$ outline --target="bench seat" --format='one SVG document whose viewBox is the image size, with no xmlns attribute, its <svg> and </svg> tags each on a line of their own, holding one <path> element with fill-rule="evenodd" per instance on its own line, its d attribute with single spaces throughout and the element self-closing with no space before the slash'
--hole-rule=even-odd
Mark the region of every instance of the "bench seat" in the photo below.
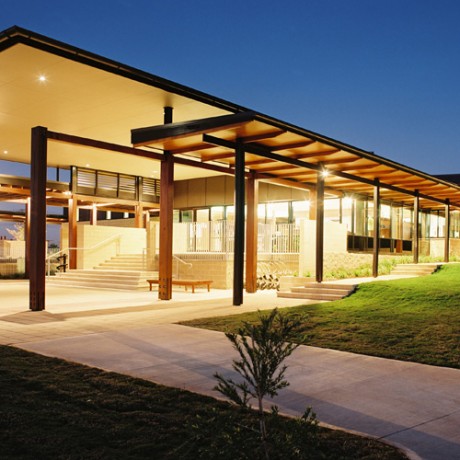
<svg viewBox="0 0 460 460">
<path fill-rule="evenodd" d="M 191 280 L 183 279 L 181 280 L 175 279 L 172 280 L 172 285 L 183 286 L 184 286 L 186 291 L 189 285 L 192 289 L 192 293 L 196 292 L 195 291 L 195 287 L 198 286 L 207 286 L 208 292 L 210 292 L 210 285 L 211 285 L 213 281 L 211 280 Z M 154 284 L 159 284 L 159 280 L 157 279 L 146 280 L 149 284 L 150 291 L 152 291 L 152 288 Z"/>
</svg>

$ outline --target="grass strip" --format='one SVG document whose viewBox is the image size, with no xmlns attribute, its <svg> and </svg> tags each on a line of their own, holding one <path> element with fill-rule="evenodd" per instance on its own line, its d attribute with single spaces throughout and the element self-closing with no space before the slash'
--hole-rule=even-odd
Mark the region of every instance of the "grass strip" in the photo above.
<svg viewBox="0 0 460 460">
<path fill-rule="evenodd" d="M 401 360 L 455 368 L 460 368 L 460 264 L 443 265 L 437 273 L 429 276 L 388 281 L 379 281 L 361 284 L 352 296 L 338 301 L 283 309 L 287 314 L 297 316 L 302 322 L 304 326 L 294 341 L 308 345 Z M 242 321 L 256 322 L 258 317 L 257 312 L 224 317 L 200 319 L 180 323 L 185 325 L 227 332 L 235 332 Z"/>
<path fill-rule="evenodd" d="M 16 459 L 180 459 L 215 458 L 230 459 L 257 458 L 249 439 L 246 445 L 244 429 L 232 430 L 232 436 L 241 431 L 239 439 L 231 439 L 219 430 L 227 430 L 229 421 L 235 426 L 256 426 L 257 421 L 252 413 L 243 413 L 234 406 L 192 393 L 154 384 L 150 382 L 34 354 L 11 347 L 0 346 L 0 383 L 2 390 L 0 409 L 0 458 Z M 407 458 L 393 447 L 371 440 L 341 432 L 320 428 L 315 441 L 308 443 L 296 459 L 364 459 L 396 460 Z M 283 418 L 280 429 L 284 437 L 289 435 L 296 421 Z M 236 454 L 228 448 L 241 447 L 241 454 Z M 281 454 L 272 458 L 287 458 Z"/>
</svg>

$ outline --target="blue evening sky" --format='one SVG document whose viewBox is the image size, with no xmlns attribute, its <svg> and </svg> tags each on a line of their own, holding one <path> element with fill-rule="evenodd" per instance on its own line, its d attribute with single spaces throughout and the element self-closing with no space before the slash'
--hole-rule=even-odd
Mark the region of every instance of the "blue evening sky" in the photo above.
<svg viewBox="0 0 460 460">
<path fill-rule="evenodd" d="M 457 154 L 460 114 L 460 2 L 455 0 L 287 0 L 280 2 L 252 0 L 85 0 L 74 1 L 0 0 L 0 30 L 17 25 L 130 65 L 348 143 L 430 173 L 460 172 L 460 159 Z"/>
</svg>

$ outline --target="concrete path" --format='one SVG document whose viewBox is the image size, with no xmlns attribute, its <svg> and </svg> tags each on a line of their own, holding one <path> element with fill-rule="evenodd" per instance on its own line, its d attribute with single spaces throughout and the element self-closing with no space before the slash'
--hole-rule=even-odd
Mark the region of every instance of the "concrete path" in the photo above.
<svg viewBox="0 0 460 460">
<path fill-rule="evenodd" d="M 175 293 L 175 301 L 161 302 L 152 297 L 152 293 L 123 294 L 104 291 L 73 290 L 58 288 L 48 290 L 49 306 L 47 312 L 27 312 L 21 306 L 20 295 L 10 292 L 7 285 L 0 283 L 0 343 L 11 344 L 32 351 L 94 366 L 213 396 L 219 396 L 212 388 L 216 384 L 212 376 L 216 371 L 232 376 L 231 362 L 234 352 L 223 334 L 171 324 L 181 319 L 225 314 L 265 308 L 289 306 L 299 302 L 291 299 L 278 299 L 270 292 L 246 296 L 243 307 L 232 307 L 229 293 L 216 292 L 211 298 L 203 292 L 194 297 L 190 294 Z M 415 452 L 423 459 L 434 460 L 460 459 L 460 370 L 440 368 L 310 347 L 300 347 L 289 360 L 287 377 L 291 384 L 275 401 L 283 412 L 300 415 L 307 406 L 312 406 L 321 422 L 364 433 L 401 445 Z M 100 309 L 93 308 L 97 302 L 103 302 Z"/>
</svg>

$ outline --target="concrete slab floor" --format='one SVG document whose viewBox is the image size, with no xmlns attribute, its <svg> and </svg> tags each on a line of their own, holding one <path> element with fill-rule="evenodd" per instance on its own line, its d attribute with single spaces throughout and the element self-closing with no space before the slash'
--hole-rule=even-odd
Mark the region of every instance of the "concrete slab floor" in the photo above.
<svg viewBox="0 0 460 460">
<path fill-rule="evenodd" d="M 27 282 L 0 283 L 0 343 L 13 345 L 32 351 L 134 376 L 216 397 L 213 374 L 217 371 L 225 375 L 232 375 L 231 361 L 235 354 L 224 334 L 172 324 L 180 320 L 237 313 L 265 308 L 292 306 L 302 301 L 291 299 L 277 299 L 275 292 L 265 291 L 245 296 L 244 306 L 238 307 L 231 306 L 231 292 L 226 291 L 187 293 L 175 291 L 171 302 L 157 301 L 155 292 L 122 292 L 58 288 L 47 288 L 47 310 L 43 312 L 27 312 L 28 290 Z M 415 452 L 422 458 L 432 460 L 460 459 L 460 370 L 441 368 L 303 346 L 290 357 L 287 377 L 291 384 L 275 401 L 284 413 L 299 415 L 310 404 L 322 422 L 371 435 L 397 443 Z"/>
</svg>

